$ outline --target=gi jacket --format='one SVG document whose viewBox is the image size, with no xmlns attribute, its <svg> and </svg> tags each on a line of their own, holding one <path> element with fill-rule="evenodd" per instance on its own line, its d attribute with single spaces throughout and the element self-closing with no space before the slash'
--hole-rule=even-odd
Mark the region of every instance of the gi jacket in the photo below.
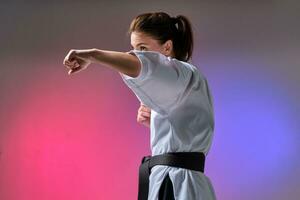
<svg viewBox="0 0 300 200">
<path fill-rule="evenodd" d="M 141 71 L 137 77 L 131 77 L 119 72 L 123 80 L 141 102 L 151 109 L 150 130 L 151 140 L 151 149 L 152 155 L 157 155 L 169 152 L 203 152 L 206 156 L 212 143 L 214 124 L 213 101 L 206 78 L 196 67 L 189 63 L 175 59 L 154 51 L 146 51 L 132 50 L 128 53 L 135 54 L 141 63 Z M 214 190 L 210 180 L 206 175 L 201 172 L 161 165 L 156 165 L 151 170 L 148 200 L 158 200 L 158 194 L 160 185 L 168 173 L 173 185 L 175 200 L 214 200 L 216 199 Z"/>
</svg>

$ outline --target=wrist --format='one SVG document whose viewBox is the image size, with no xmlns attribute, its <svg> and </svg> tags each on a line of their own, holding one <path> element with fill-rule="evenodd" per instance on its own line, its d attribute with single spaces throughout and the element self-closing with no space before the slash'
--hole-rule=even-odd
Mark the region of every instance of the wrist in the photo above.
<svg viewBox="0 0 300 200">
<path fill-rule="evenodd" d="M 88 58 L 90 62 L 95 63 L 97 63 L 97 58 L 99 57 L 99 53 L 100 53 L 99 49 L 95 48 L 91 48 L 93 49 L 90 49 Z"/>
</svg>

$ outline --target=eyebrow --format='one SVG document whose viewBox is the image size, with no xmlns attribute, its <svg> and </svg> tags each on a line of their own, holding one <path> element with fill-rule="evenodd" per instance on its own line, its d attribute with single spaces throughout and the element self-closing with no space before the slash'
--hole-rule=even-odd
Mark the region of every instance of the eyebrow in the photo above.
<svg viewBox="0 0 300 200">
<path fill-rule="evenodd" d="M 146 43 L 140 43 L 135 46 L 138 46 L 143 44 L 148 45 Z M 133 47 L 132 44 L 131 46 Z"/>
</svg>

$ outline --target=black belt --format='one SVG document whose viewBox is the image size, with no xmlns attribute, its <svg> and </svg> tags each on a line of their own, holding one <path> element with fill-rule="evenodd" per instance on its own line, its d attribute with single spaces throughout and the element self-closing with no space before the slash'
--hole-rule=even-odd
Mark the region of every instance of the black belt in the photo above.
<svg viewBox="0 0 300 200">
<path fill-rule="evenodd" d="M 138 196 L 138 200 L 147 200 L 148 198 L 149 182 L 149 177 L 151 172 L 151 168 L 156 165 L 165 165 L 169 166 L 182 168 L 199 171 L 203 173 L 204 173 L 205 160 L 205 156 L 203 152 L 172 152 L 154 156 L 144 156 L 142 160 L 141 164 L 139 168 L 139 177 Z"/>
</svg>

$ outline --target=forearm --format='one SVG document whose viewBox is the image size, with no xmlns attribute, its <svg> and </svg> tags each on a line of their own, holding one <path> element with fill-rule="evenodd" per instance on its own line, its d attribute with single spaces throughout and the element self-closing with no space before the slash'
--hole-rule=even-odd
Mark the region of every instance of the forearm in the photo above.
<svg viewBox="0 0 300 200">
<path fill-rule="evenodd" d="M 102 50 L 94 48 L 91 52 L 91 55 L 90 59 L 92 63 L 95 63 L 102 64 L 111 68 L 117 71 L 127 75 L 130 76 L 135 77 L 139 74 L 141 66 L 140 67 L 140 62 L 137 57 L 128 53 L 113 51 Z"/>
</svg>

